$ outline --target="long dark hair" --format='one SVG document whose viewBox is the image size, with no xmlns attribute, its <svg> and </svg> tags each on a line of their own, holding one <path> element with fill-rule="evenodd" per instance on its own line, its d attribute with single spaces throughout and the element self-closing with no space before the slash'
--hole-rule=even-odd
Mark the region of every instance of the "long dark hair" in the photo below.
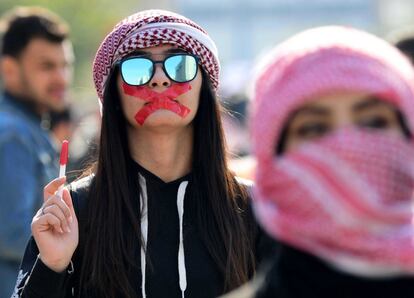
<svg viewBox="0 0 414 298">
<path fill-rule="evenodd" d="M 141 243 L 140 221 L 135 210 L 139 210 L 138 175 L 131 167 L 130 156 L 126 131 L 126 121 L 121 109 L 116 82 L 118 72 L 115 68 L 105 91 L 99 154 L 94 177 L 90 187 L 85 217 L 85 222 L 81 223 L 80 243 L 79 248 L 82 259 L 80 282 L 81 291 L 87 294 L 89 289 L 100 297 L 134 297 L 138 294 L 128 279 L 130 273 L 137 268 L 137 256 Z M 194 189 L 203 189 L 202 193 L 195 191 L 197 206 L 198 228 L 208 250 L 225 279 L 223 293 L 237 287 L 247 281 L 251 276 L 255 268 L 254 251 L 254 228 L 245 217 L 249 216 L 247 210 L 248 206 L 246 189 L 236 181 L 233 174 L 227 169 L 225 144 L 220 115 L 220 106 L 212 89 L 207 75 L 202 70 L 203 76 L 199 107 L 193 123 L 194 127 L 194 141 L 192 170 L 194 177 Z"/>
</svg>

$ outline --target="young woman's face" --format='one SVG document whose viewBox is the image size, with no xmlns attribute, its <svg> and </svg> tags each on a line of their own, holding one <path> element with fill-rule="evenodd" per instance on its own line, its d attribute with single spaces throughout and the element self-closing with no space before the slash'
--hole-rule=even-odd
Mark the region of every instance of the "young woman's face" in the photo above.
<svg viewBox="0 0 414 298">
<path fill-rule="evenodd" d="M 135 128 L 139 129 L 152 128 L 166 128 L 182 126 L 186 126 L 191 123 L 194 118 L 198 108 L 202 80 L 202 76 L 199 65 L 197 74 L 193 80 L 187 83 L 177 83 L 171 80 L 164 71 L 162 63 L 156 63 L 154 75 L 148 83 L 139 87 L 128 86 L 124 81 L 120 72 L 117 79 L 117 84 L 123 111 L 128 123 Z M 154 47 L 143 49 L 133 54 L 133 56 L 144 56 L 154 61 L 163 61 L 170 56 L 179 53 L 185 53 L 184 51 L 171 45 L 162 45 Z M 164 103 L 167 106 L 161 107 Z M 158 100 L 159 105 L 155 104 Z M 181 90 L 176 89 L 181 87 Z M 181 111 L 182 113 L 176 112 Z"/>
<path fill-rule="evenodd" d="M 321 137 L 333 132 L 338 129 L 351 126 L 364 129 L 373 129 L 383 131 L 384 133 L 404 136 L 404 132 L 396 108 L 390 104 L 364 93 L 340 93 L 338 94 L 323 96 L 301 107 L 294 112 L 290 119 L 286 132 L 284 151 L 295 150 L 298 146 Z"/>
</svg>

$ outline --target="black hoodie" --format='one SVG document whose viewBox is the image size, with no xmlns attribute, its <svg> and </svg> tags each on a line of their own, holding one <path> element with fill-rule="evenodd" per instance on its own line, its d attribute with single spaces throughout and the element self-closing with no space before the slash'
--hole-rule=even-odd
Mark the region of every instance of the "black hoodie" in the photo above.
<svg viewBox="0 0 414 298">
<path fill-rule="evenodd" d="M 174 181 L 166 183 L 150 172 L 135 164 L 137 170 L 140 174 L 142 180 L 141 187 L 147 196 L 148 206 L 148 238 L 146 262 L 143 263 L 138 250 L 134 272 L 131 276 L 131 284 L 135 284 L 137 297 L 142 297 L 142 286 L 143 282 L 141 268 L 145 268 L 145 287 L 146 297 L 174 297 L 181 298 L 179 266 L 180 226 L 182 230 L 186 272 L 181 272 L 181 281 L 186 280 L 187 286 L 183 296 L 196 298 L 215 297 L 223 293 L 225 279 L 209 253 L 197 230 L 195 209 L 192 205 L 193 191 L 203 191 L 192 189 L 192 173 Z M 62 273 L 56 273 L 45 266 L 37 256 L 38 250 L 35 241 L 31 238 L 27 247 L 22 263 L 15 292 L 13 297 L 78 297 L 79 270 L 82 257 L 77 250 L 68 269 Z M 83 220 L 82 215 L 85 208 L 85 201 L 90 183 L 92 179 L 87 178 L 71 185 L 71 195 L 79 223 L 80 231 Z M 255 226 L 256 257 L 258 262 L 273 249 L 273 243 L 256 225 L 249 207 L 244 218 Z M 180 224 L 177 203 L 180 193 L 184 200 L 184 213 L 182 227 Z M 89 293 L 87 298 L 96 297 L 93 293 Z"/>
</svg>

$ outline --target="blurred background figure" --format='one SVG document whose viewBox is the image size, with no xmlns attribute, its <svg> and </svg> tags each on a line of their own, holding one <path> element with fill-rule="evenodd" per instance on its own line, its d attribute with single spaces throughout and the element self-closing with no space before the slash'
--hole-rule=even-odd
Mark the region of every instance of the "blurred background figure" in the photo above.
<svg viewBox="0 0 414 298">
<path fill-rule="evenodd" d="M 71 78 L 71 70 L 73 59 L 72 45 L 68 39 L 69 28 L 58 16 L 46 9 L 34 7 L 18 7 L 5 14 L 1 21 L 2 33 L 0 71 L 4 89 L 0 98 L 0 239 L 0 297 L 8 297 L 12 291 L 23 252 L 30 235 L 30 223 L 35 211 L 42 205 L 43 186 L 58 174 L 57 167 L 57 156 L 50 132 L 50 113 L 63 113 L 66 106 L 66 94 Z"/>
<path fill-rule="evenodd" d="M 233 297 L 272 297 L 289 298 L 312 297 L 354 297 L 410 297 L 414 291 L 414 229 L 412 208 L 414 184 L 414 143 L 412 134 L 414 127 L 414 70 L 409 61 L 394 47 L 373 35 L 347 27 L 329 26 L 307 30 L 292 37 L 278 46 L 261 62 L 255 82 L 251 109 L 253 150 L 257 161 L 254 209 L 259 220 L 268 233 L 278 241 L 279 248 L 268 271 L 253 294 L 244 295 L 237 293 Z"/>
</svg>

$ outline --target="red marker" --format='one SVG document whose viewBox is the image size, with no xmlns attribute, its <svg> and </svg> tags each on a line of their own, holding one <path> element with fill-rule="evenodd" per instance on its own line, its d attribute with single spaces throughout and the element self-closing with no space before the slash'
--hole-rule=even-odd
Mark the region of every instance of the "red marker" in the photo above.
<svg viewBox="0 0 414 298">
<path fill-rule="evenodd" d="M 60 156 L 60 161 L 59 178 L 64 177 L 66 173 L 66 166 L 68 159 L 68 144 L 69 144 L 67 140 L 65 140 L 62 142 L 62 146 Z M 63 187 L 63 185 L 61 185 L 58 190 L 58 194 L 61 198 L 62 197 Z"/>
</svg>

